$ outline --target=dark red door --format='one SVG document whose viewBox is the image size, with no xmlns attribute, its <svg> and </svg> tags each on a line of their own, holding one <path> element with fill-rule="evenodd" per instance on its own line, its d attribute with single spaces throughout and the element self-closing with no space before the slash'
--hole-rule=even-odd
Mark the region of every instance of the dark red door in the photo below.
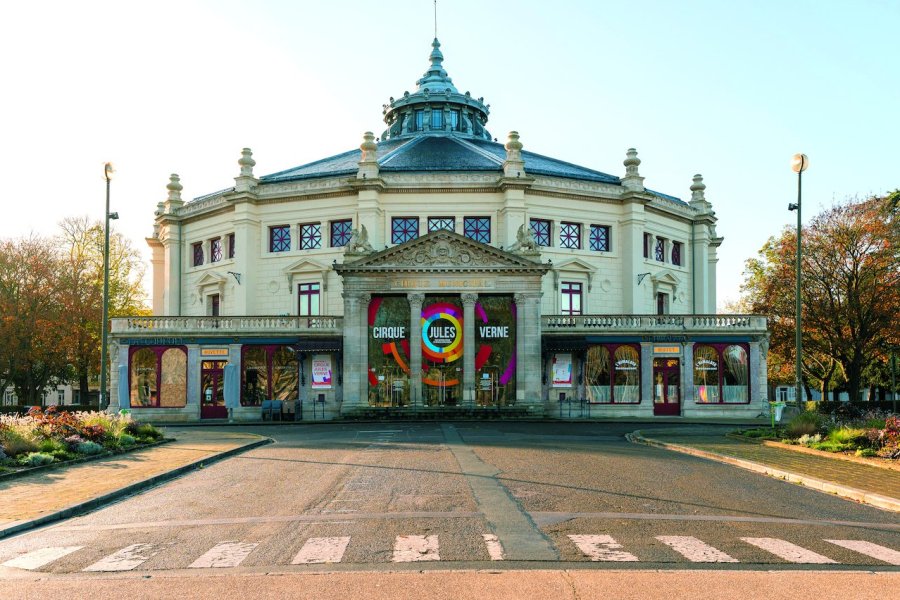
<svg viewBox="0 0 900 600">
<path fill-rule="evenodd" d="M 226 361 L 201 361 L 201 419 L 218 419 L 227 418 L 228 415 L 224 400 L 223 377 Z"/>
<path fill-rule="evenodd" d="M 680 415 L 680 360 L 673 358 L 655 358 L 653 362 L 653 381 L 654 415 L 662 416 L 667 415 Z"/>
</svg>

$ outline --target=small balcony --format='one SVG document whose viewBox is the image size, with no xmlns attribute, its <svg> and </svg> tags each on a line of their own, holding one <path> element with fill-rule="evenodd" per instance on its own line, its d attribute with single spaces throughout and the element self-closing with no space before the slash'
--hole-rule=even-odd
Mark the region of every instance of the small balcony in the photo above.
<svg viewBox="0 0 900 600">
<path fill-rule="evenodd" d="M 113 335 L 124 336 L 171 336 L 251 334 L 275 334 L 340 335 L 343 331 L 343 317 L 339 316 L 153 316 L 151 317 L 128 317 L 111 319 L 111 331 Z"/>
<path fill-rule="evenodd" d="M 681 335 L 689 333 L 702 333 L 725 334 L 729 333 L 752 334 L 764 334 L 767 330 L 767 320 L 766 316 L 729 314 L 715 315 L 668 315 L 546 315 L 541 317 L 541 330 L 543 335 L 564 334 L 585 334 L 596 333 Z"/>
</svg>

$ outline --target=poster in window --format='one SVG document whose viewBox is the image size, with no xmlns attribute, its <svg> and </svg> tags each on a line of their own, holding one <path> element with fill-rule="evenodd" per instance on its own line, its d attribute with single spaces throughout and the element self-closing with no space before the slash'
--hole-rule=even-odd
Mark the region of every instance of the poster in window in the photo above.
<svg viewBox="0 0 900 600">
<path fill-rule="evenodd" d="M 572 355 L 568 353 L 554 355 L 552 367 L 552 387 L 572 387 Z"/>
<path fill-rule="evenodd" d="M 312 359 L 312 389 L 332 389 L 332 363 L 330 355 L 314 355 Z"/>
</svg>

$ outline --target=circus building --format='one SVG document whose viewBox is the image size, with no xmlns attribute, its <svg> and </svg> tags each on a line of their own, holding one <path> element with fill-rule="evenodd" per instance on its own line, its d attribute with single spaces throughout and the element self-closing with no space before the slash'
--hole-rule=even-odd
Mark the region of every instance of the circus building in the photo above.
<svg viewBox="0 0 900 600">
<path fill-rule="evenodd" d="M 385 129 L 379 136 L 366 132 L 359 148 L 273 174 L 256 176 L 251 149 L 242 150 L 233 187 L 185 202 L 178 174 L 170 176 L 167 198 L 157 205 L 152 238 L 153 316 L 112 319 L 111 409 L 127 408 L 154 421 L 369 418 L 378 416 L 588 419 L 610 417 L 753 417 L 763 411 L 766 398 L 767 329 L 764 316 L 716 315 L 717 221 L 700 175 L 694 175 L 686 200 L 645 188 L 637 152 L 628 148 L 620 174 L 610 174 L 525 150 L 516 131 L 499 144 L 488 131 L 489 108 L 484 99 L 458 90 L 444 68 L 440 42 L 434 40 L 427 70 L 414 87 L 383 106 Z"/>
</svg>

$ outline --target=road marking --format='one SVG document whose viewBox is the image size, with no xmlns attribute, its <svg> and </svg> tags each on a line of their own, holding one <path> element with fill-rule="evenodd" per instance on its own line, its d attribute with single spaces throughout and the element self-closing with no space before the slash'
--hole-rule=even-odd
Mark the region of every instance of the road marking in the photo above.
<svg viewBox="0 0 900 600">
<path fill-rule="evenodd" d="M 100 572 L 123 571 L 131 570 L 148 560 L 157 554 L 163 548 L 150 544 L 137 543 L 126 547 L 114 553 L 87 567 L 82 571 L 89 572 Z"/>
<path fill-rule="evenodd" d="M 786 541 L 775 538 L 743 538 L 742 536 L 741 540 L 773 554 L 791 563 L 818 564 L 829 564 L 836 563 L 836 561 Z"/>
<path fill-rule="evenodd" d="M 398 562 L 436 561 L 440 559 L 438 552 L 439 547 L 437 535 L 422 536 L 420 535 L 410 535 L 406 536 L 397 536 L 395 542 L 392 561 Z"/>
<path fill-rule="evenodd" d="M 192 563 L 188 568 L 219 568 L 236 567 L 245 559 L 254 548 L 258 546 L 258 543 L 246 543 L 238 542 L 224 541 L 219 543 Z"/>
<path fill-rule="evenodd" d="M 688 536 L 657 536 L 656 538 L 676 551 L 692 562 L 705 563 L 736 563 L 740 561 L 694 537 Z"/>
<path fill-rule="evenodd" d="M 582 552 L 585 556 L 590 557 L 592 561 L 617 562 L 635 562 L 639 560 L 637 557 L 625 551 L 619 550 L 622 546 L 615 539 L 608 535 L 567 535 Z"/>
<path fill-rule="evenodd" d="M 493 534 L 482 534 L 486 546 L 491 560 L 496 561 L 504 560 L 504 549 L 497 536 Z"/>
<path fill-rule="evenodd" d="M 345 537 L 330 537 L 312 538 L 308 539 L 293 560 L 291 564 L 309 564 L 332 563 L 340 563 L 351 538 L 349 535 Z"/>
<path fill-rule="evenodd" d="M 892 549 L 869 542 L 858 540 L 824 540 L 828 542 L 851 550 L 888 563 L 896 566 L 900 566 L 900 552 Z"/>
<path fill-rule="evenodd" d="M 33 551 L 19 556 L 2 563 L 2 566 L 11 567 L 28 570 L 35 570 L 63 557 L 82 548 L 82 546 L 70 546 L 66 547 L 48 547 Z"/>
</svg>

